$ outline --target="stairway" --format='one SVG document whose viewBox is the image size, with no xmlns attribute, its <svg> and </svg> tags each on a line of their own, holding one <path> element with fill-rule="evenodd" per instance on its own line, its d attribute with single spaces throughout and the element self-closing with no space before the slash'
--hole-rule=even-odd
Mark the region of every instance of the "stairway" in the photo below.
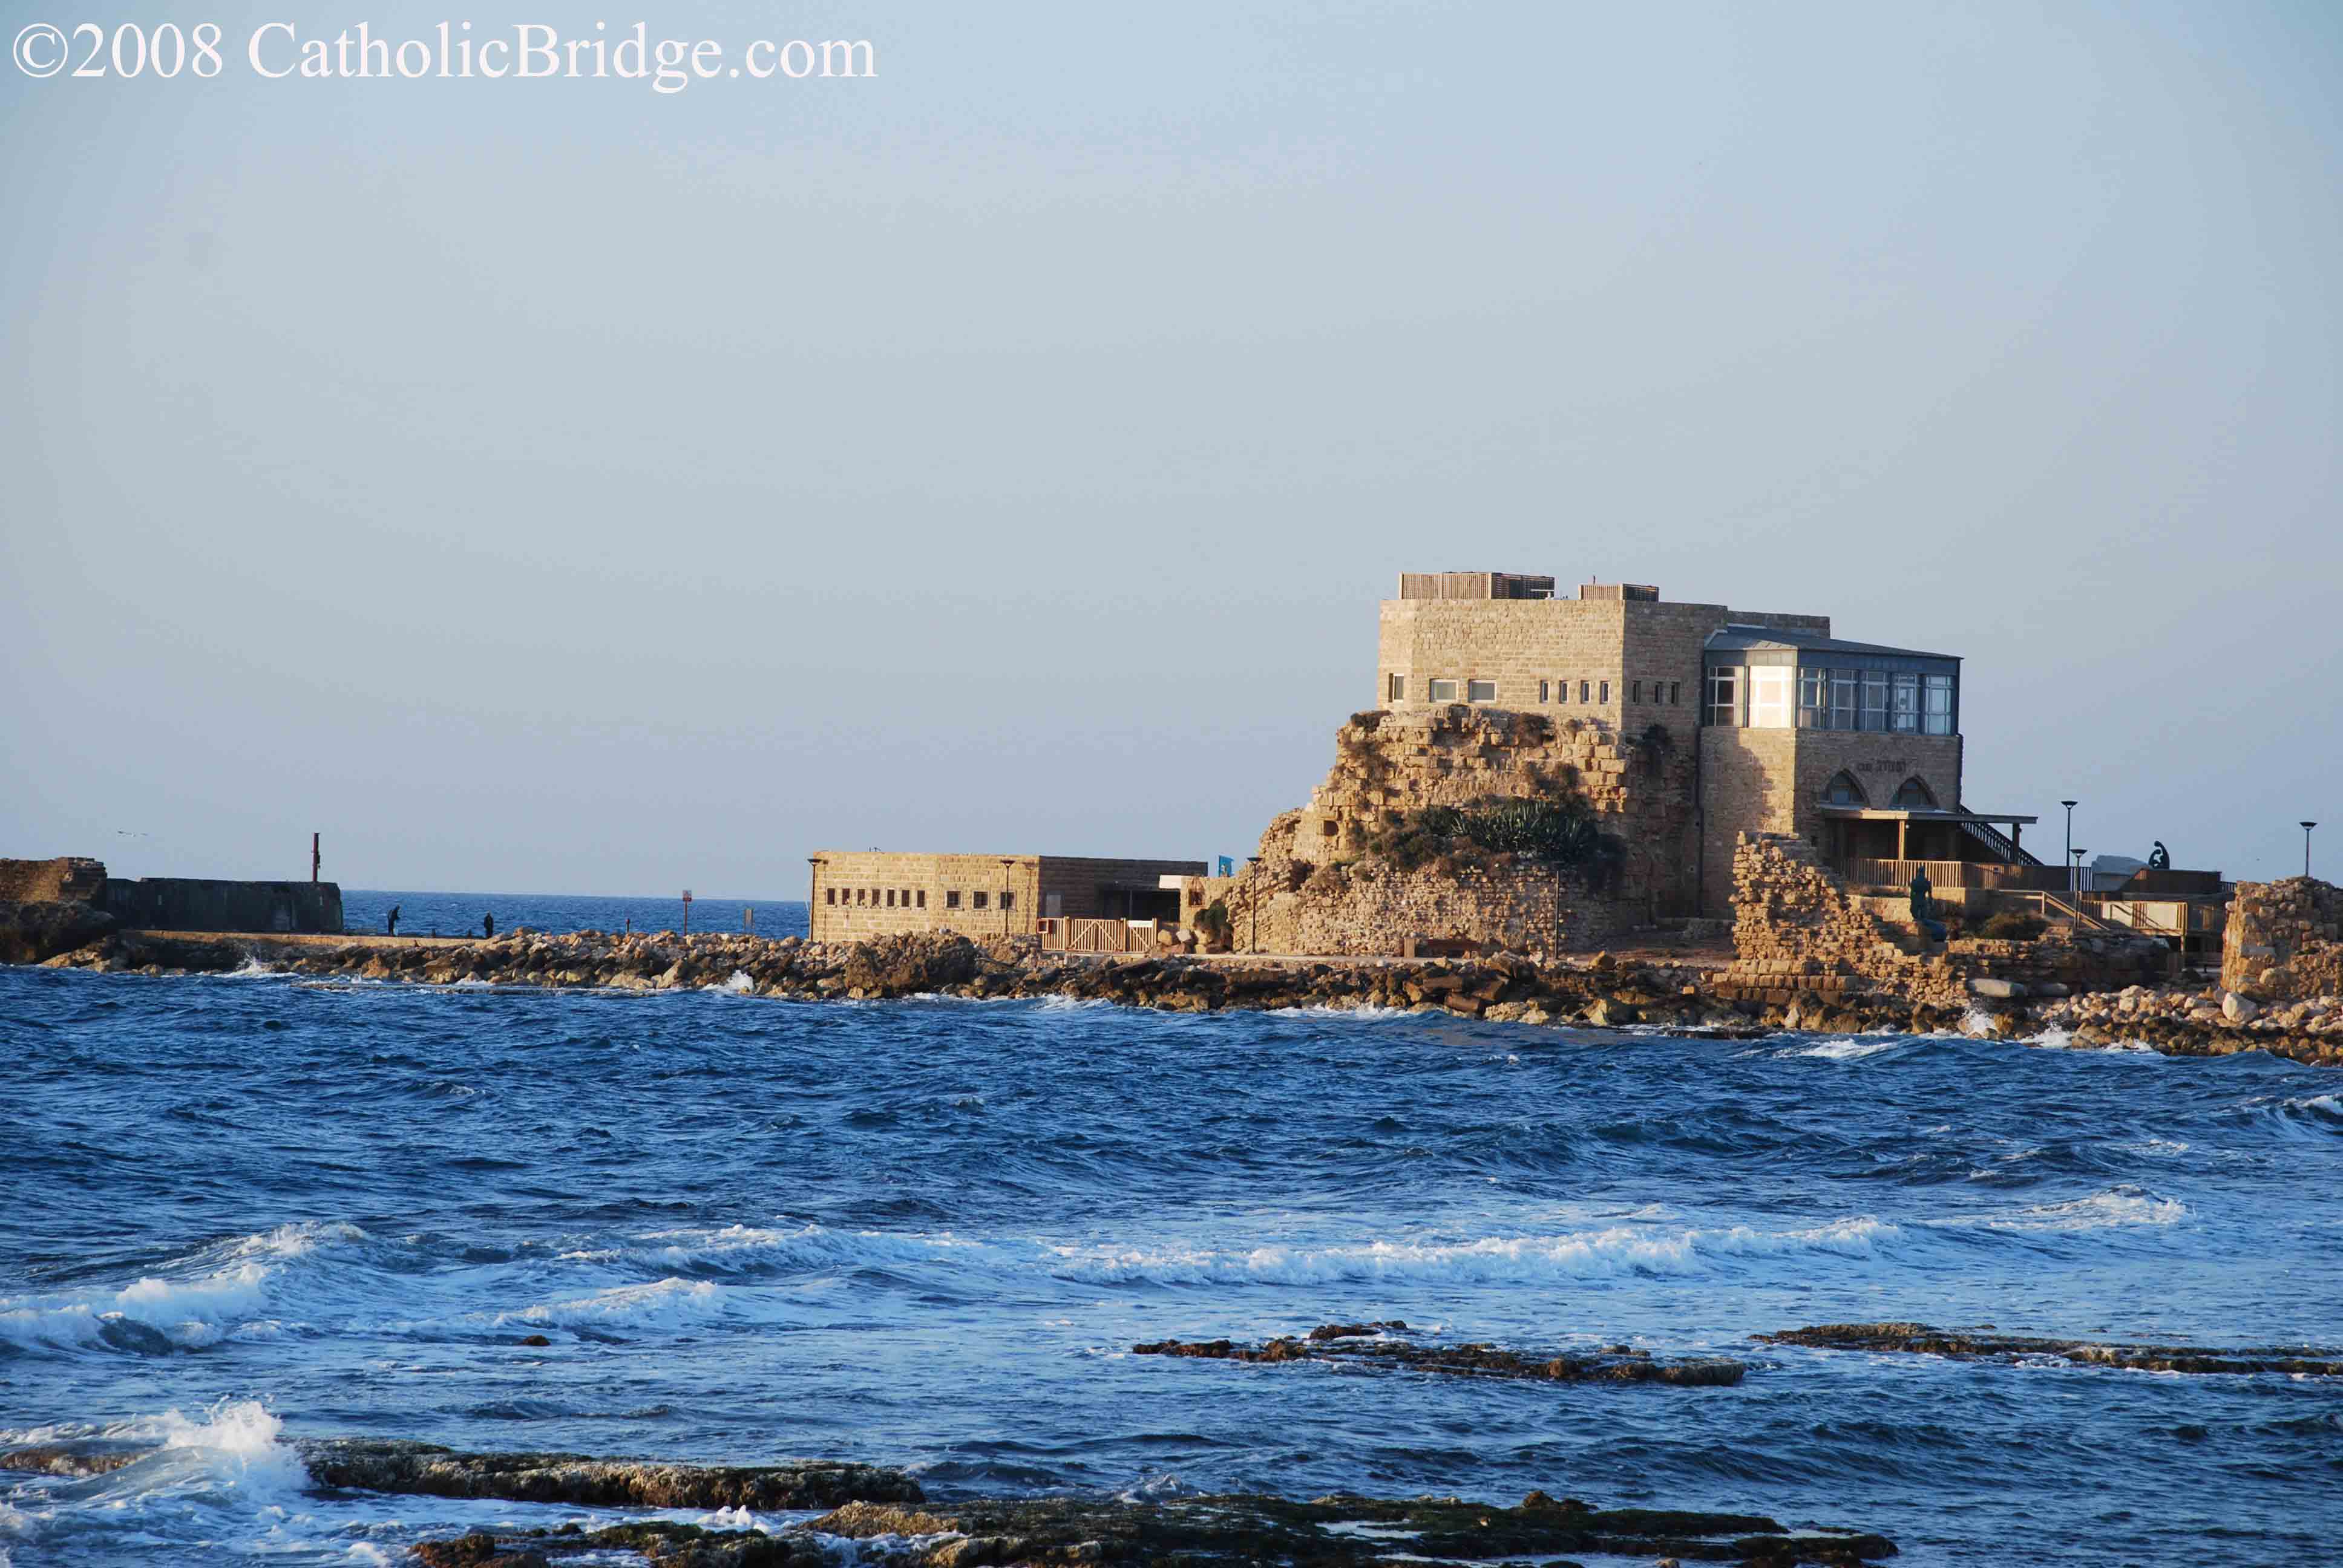
<svg viewBox="0 0 2343 1568">
<path fill-rule="evenodd" d="M 1966 833 L 1991 849 L 1997 858 L 2010 864 L 2037 866 L 2045 864 L 2030 852 L 2025 850 L 2012 839 L 1990 824 L 1972 819 L 1963 819 L 1960 825 Z"/>
</svg>

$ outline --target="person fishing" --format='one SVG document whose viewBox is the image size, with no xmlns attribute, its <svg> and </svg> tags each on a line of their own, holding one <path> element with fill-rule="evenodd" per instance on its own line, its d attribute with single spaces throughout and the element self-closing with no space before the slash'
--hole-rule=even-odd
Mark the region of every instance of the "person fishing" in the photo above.
<svg viewBox="0 0 2343 1568">
<path fill-rule="evenodd" d="M 484 912 L 483 919 L 483 931 L 485 937 L 492 939 L 495 934 L 495 923 L 492 912 Z"/>
<path fill-rule="evenodd" d="M 395 904 L 389 908 L 387 917 L 387 934 L 395 937 L 401 911 L 399 906 Z"/>
</svg>

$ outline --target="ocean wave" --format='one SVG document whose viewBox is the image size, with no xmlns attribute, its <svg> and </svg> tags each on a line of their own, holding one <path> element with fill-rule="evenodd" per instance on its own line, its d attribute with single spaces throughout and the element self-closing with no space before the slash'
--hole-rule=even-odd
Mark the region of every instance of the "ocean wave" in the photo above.
<svg viewBox="0 0 2343 1568">
<path fill-rule="evenodd" d="M 1493 1237 L 1448 1243 L 1375 1242 L 1322 1247 L 1262 1246 L 1247 1250 L 1161 1248 L 1059 1247 L 1052 1272 L 1061 1278 L 1089 1283 L 1218 1284 L 1234 1282 L 1310 1285 L 1389 1281 L 1497 1284 L 1701 1272 L 1722 1260 L 1790 1256 L 1868 1258 L 1900 1233 L 1896 1226 L 1865 1216 L 1806 1229 L 1766 1232 L 1748 1226 L 1666 1231 L 1626 1226 L 1547 1236 Z"/>
<path fill-rule="evenodd" d="M 1780 1053 L 1785 1058 L 1813 1058 L 1835 1060 L 1859 1060 L 1910 1043 L 1906 1037 L 1871 1038 L 1860 1037 L 1829 1040 L 1805 1047 L 1790 1049 Z"/>
<path fill-rule="evenodd" d="M 2008 1231 L 2074 1232 L 2144 1226 L 2172 1226 L 2188 1219 L 2188 1207 L 2176 1200 L 2159 1198 L 2137 1188 L 2120 1187 L 2074 1199 L 2035 1205 L 2001 1212 L 1934 1220 L 1929 1224 L 1949 1229 L 1974 1228 Z"/>
<path fill-rule="evenodd" d="M 596 1328 L 679 1328 L 724 1316 L 727 1308 L 720 1285 L 672 1277 L 649 1283 L 617 1286 L 582 1295 L 533 1304 L 516 1312 L 497 1313 L 490 1321 L 494 1326 L 525 1325 Z"/>
<path fill-rule="evenodd" d="M 0 1341 L 24 1351 L 106 1348 L 149 1354 L 206 1348 L 224 1340 L 276 1337 L 286 1325 L 270 1312 L 274 1283 L 288 1264 L 328 1247 L 368 1239 L 358 1226 L 300 1221 L 198 1249 L 168 1273 L 144 1275 L 126 1285 L 83 1292 L 0 1298 Z"/>
</svg>

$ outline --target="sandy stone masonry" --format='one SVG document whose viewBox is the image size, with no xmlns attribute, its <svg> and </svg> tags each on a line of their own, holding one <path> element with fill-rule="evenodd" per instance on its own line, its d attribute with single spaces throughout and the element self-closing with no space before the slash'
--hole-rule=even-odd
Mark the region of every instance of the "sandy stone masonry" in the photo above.
<svg viewBox="0 0 2343 1568">
<path fill-rule="evenodd" d="M 1784 1006 L 1807 991 L 1831 1000 L 1849 993 L 1888 992 L 1939 1006 L 1961 1005 L 1974 996 L 2057 995 L 2069 990 L 2111 990 L 2157 980 L 2167 952 L 2162 944 L 2147 939 L 2111 936 L 2070 937 L 2056 930 L 2030 942 L 1959 937 L 1932 950 L 1910 927 L 1896 927 L 1865 910 L 1805 840 L 1788 834 L 1741 834 L 1734 862 L 1736 959 L 1721 990 L 1745 1000 Z"/>
<path fill-rule="evenodd" d="M 1280 815 L 1263 834 L 1257 859 L 1239 877 L 1199 879 L 1190 885 L 1184 918 L 1217 900 L 1234 920 L 1233 946 L 1266 951 L 1340 955 L 1393 954 L 1409 936 L 1554 953 L 1599 946 L 1649 918 L 1654 906 L 1688 896 L 1685 848 L 1692 832 L 1691 769 L 1684 750 L 1669 742 L 1626 739 L 1601 721 L 1461 705 L 1361 712 L 1337 731 L 1335 763 L 1305 808 Z M 1626 848 L 1615 885 L 1597 889 L 1584 872 L 1509 857 L 1403 869 L 1372 851 L 1373 842 L 1423 808 L 1574 793 L 1591 806 L 1601 827 Z"/>
<path fill-rule="evenodd" d="M 2239 882 L 2236 887 L 2225 935 L 2222 983 L 2227 990 L 2260 1002 L 2296 1001 L 2343 994 L 2343 889 L 2314 879 L 2297 877 L 2267 883 Z"/>
</svg>

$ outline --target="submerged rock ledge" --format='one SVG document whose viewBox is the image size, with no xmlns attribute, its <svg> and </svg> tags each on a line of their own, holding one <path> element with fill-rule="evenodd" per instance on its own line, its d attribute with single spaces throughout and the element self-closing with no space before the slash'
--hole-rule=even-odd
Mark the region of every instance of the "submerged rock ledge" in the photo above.
<svg viewBox="0 0 2343 1568">
<path fill-rule="evenodd" d="M 1527 1355 L 1481 1342 L 1431 1348 L 1388 1337 L 1407 1330 L 1403 1322 L 1320 1326 L 1303 1337 L 1282 1337 L 1252 1348 L 1223 1339 L 1202 1342 L 1164 1341 L 1133 1345 L 1133 1354 L 1231 1361 L 1248 1363 L 1343 1362 L 1387 1369 L 1554 1382 L 1656 1383 L 1685 1387 L 1731 1386 L 1741 1382 L 1746 1368 L 1739 1362 L 1712 1358 L 1662 1360 L 1623 1345 L 1587 1354 Z"/>
<path fill-rule="evenodd" d="M 2316 1376 L 2343 1376 L 2343 1352 L 2305 1347 L 2217 1348 L 2117 1342 L 1939 1330 L 1916 1322 L 1822 1325 L 1755 1336 L 1760 1342 L 1838 1350 L 1907 1352 L 1965 1359 L 2061 1358 L 2077 1364 L 2130 1370 L 2204 1374 L 2274 1372 Z"/>
<path fill-rule="evenodd" d="M 2054 1002 L 1982 997 L 1961 1008 L 1915 1000 L 1885 990 L 1824 995 L 1794 988 L 1753 994 L 1715 967 L 1693 960 L 1534 958 L 1510 953 L 1464 960 L 1295 959 L 1231 955 L 1075 955 L 1039 952 L 1029 937 L 979 944 L 951 934 L 905 935 L 849 944 L 723 934 L 548 935 L 524 930 L 485 940 L 280 938 L 117 931 L 45 960 L 45 966 L 158 974 L 231 971 L 255 965 L 319 979 L 651 991 L 714 988 L 794 1000 L 865 1000 L 930 995 L 979 999 L 1061 997 L 1186 1012 L 1323 1008 L 1403 1010 L 1488 1021 L 1615 1028 L 1638 1024 L 1674 1032 L 1753 1038 L 1785 1029 L 1823 1033 L 1976 1031 L 2005 1039 L 2033 1037 L 2066 1016 Z M 2170 1055 L 2216 1055 L 2258 1050 L 2308 1062 L 2343 1064 L 2343 1033 L 2290 1035 L 2236 1027 L 2214 1009 L 2140 1010 L 2123 1037 Z"/>
<path fill-rule="evenodd" d="M 787 1510 L 833 1508 L 856 1501 L 913 1504 L 924 1500 L 920 1485 L 901 1471 L 851 1462 L 809 1461 L 762 1466 L 715 1466 L 599 1459 L 567 1452 L 464 1452 L 422 1442 L 364 1439 L 307 1440 L 296 1445 L 313 1479 L 322 1485 L 437 1496 L 620 1507 Z"/>
<path fill-rule="evenodd" d="M 1891 1557 L 1897 1548 L 1879 1535 L 1844 1529 L 1790 1531 L 1763 1516 L 1637 1509 L 1598 1511 L 1583 1502 L 1534 1492 L 1513 1508 L 1450 1498 L 1405 1501 L 1336 1495 L 1303 1502 L 1255 1494 L 1209 1496 L 1162 1502 L 1061 1497 L 931 1504 L 917 1510 L 860 1503 L 772 1535 L 657 1523 L 517 1534 L 480 1532 L 424 1543 L 417 1554 L 428 1568 L 546 1568 L 585 1554 L 625 1548 L 669 1568 L 834 1568 L 840 1540 L 855 1541 L 861 1568 L 985 1568 L 1176 1563 L 1194 1568 L 1260 1564 L 1361 1568 L 1396 1557 L 1449 1563 L 1539 1562 L 1556 1568 L 1574 1552 L 1791 1568 L 1798 1563 L 1848 1565 Z"/>
</svg>

